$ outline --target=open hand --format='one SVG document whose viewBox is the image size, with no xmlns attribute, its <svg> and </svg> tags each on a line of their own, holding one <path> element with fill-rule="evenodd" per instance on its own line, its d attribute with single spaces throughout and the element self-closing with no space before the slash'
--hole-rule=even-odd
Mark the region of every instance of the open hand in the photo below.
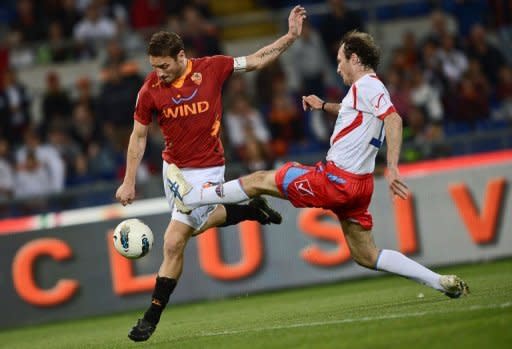
<svg viewBox="0 0 512 349">
<path fill-rule="evenodd" d="M 299 5 L 296 5 L 291 11 L 288 20 L 289 25 L 289 29 L 288 33 L 294 37 L 296 38 L 297 37 L 301 35 L 303 22 L 306 17 L 306 12 L 305 8 Z"/>
</svg>

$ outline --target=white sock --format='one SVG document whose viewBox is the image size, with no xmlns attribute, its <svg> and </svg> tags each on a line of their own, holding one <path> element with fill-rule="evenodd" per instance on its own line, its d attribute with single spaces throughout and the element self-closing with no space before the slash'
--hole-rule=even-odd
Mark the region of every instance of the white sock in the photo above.
<svg viewBox="0 0 512 349">
<path fill-rule="evenodd" d="M 400 275 L 413 280 L 417 282 L 431 287 L 440 291 L 444 291 L 439 281 L 441 275 L 436 273 L 416 262 L 410 259 L 401 253 L 393 250 L 382 249 L 377 260 L 376 269 Z"/>
<path fill-rule="evenodd" d="M 239 179 L 205 188 L 199 187 L 194 187 L 188 194 L 184 196 L 183 200 L 185 204 L 191 207 L 196 207 L 204 205 L 212 204 L 235 203 L 243 202 L 249 199 L 248 195 L 245 192 L 242 187 Z"/>
</svg>

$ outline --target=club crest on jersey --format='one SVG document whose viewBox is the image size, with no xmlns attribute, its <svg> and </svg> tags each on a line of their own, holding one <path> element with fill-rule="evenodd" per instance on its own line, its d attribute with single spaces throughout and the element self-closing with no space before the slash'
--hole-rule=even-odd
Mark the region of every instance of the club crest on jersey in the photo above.
<svg viewBox="0 0 512 349">
<path fill-rule="evenodd" d="M 199 72 L 194 72 L 191 77 L 191 79 L 195 84 L 200 85 L 202 81 L 202 74 Z"/>
<path fill-rule="evenodd" d="M 305 179 L 306 180 L 297 181 L 295 184 L 295 186 L 298 192 L 303 196 L 307 196 L 307 195 L 311 196 L 315 196 L 313 191 L 310 185 L 309 180 Z"/>
</svg>

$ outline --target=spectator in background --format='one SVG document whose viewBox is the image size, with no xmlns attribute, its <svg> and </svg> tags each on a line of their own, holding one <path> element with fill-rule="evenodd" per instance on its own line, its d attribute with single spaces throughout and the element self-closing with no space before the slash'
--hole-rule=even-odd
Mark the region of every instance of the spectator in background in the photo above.
<svg viewBox="0 0 512 349">
<path fill-rule="evenodd" d="M 458 84 L 468 67 L 468 60 L 466 56 L 462 51 L 458 50 L 455 46 L 454 36 L 447 34 L 440 38 L 441 42 L 441 46 L 437 53 L 440 64 L 440 67 L 444 77 L 448 82 L 449 86 L 452 88 Z"/>
<path fill-rule="evenodd" d="M 203 17 L 197 8 L 192 5 L 186 5 L 182 12 L 183 20 L 183 33 L 182 37 L 184 42 L 185 47 L 194 51 L 195 52 L 194 56 L 196 57 L 219 54 L 221 53 L 220 43 L 217 37 L 217 29 Z"/>
<path fill-rule="evenodd" d="M 401 71 L 395 69 L 391 69 L 387 72 L 386 79 L 386 83 L 390 96 L 391 100 L 397 111 L 403 118 L 404 122 L 407 122 L 407 117 L 411 106 L 410 91 L 409 85 Z"/>
<path fill-rule="evenodd" d="M 45 195 L 50 193 L 51 183 L 49 174 L 38 160 L 33 149 L 27 152 L 24 162 L 18 163 L 15 174 L 15 194 L 16 198 L 24 198 Z"/>
<path fill-rule="evenodd" d="M 415 66 L 419 63 L 420 59 L 420 55 L 416 38 L 415 34 L 411 31 L 406 31 L 402 37 L 402 43 L 400 48 L 403 56 L 404 66 L 409 69 Z"/>
<path fill-rule="evenodd" d="M 308 95 L 315 92 L 324 98 L 327 85 L 335 86 L 335 79 L 334 68 L 330 63 L 325 47 L 321 38 L 317 31 L 306 21 L 303 26 L 303 33 L 289 49 L 282 58 L 287 62 L 284 66 L 287 71 L 287 79 L 292 90 L 301 95 Z"/>
<path fill-rule="evenodd" d="M 118 40 L 114 39 L 108 42 L 104 51 L 106 56 L 102 60 L 103 62 L 102 66 L 107 68 L 111 66 L 115 65 L 119 66 L 126 62 L 127 59 L 126 54 L 124 49 L 121 45 Z"/>
<path fill-rule="evenodd" d="M 46 76 L 46 89 L 44 92 L 42 99 L 42 120 L 41 124 L 42 134 L 46 134 L 47 130 L 53 126 L 59 125 L 63 126 L 69 124 L 69 120 L 72 112 L 72 103 L 67 91 L 62 88 L 60 82 L 60 78 L 57 72 L 53 71 L 49 71 Z"/>
<path fill-rule="evenodd" d="M 160 0 L 133 0 L 131 4 L 130 12 L 131 20 L 132 27 L 137 30 L 149 29 L 158 27 L 164 23 L 167 11 L 166 6 L 166 1 Z M 172 4 L 177 1 L 169 1 L 168 3 Z"/>
<path fill-rule="evenodd" d="M 425 42 L 422 46 L 421 51 L 420 62 L 419 66 L 423 72 L 426 82 L 442 94 L 447 86 L 448 84 L 443 75 L 441 68 L 441 62 L 438 55 L 438 46 L 434 41 L 430 40 Z"/>
<path fill-rule="evenodd" d="M 339 41 L 344 35 L 346 33 L 352 30 L 357 29 L 364 32 L 364 26 L 361 18 L 357 12 L 349 9 L 345 4 L 345 0 L 328 0 L 329 10 L 325 17 L 321 19 L 321 23 L 320 32 L 326 48 L 328 52 L 328 56 L 332 58 L 331 62 L 333 66 L 337 66 L 336 58 L 339 46 Z"/>
<path fill-rule="evenodd" d="M 485 28 L 482 25 L 478 24 L 471 28 L 467 50 L 466 49 L 468 57 L 478 60 L 487 79 L 491 82 L 496 82 L 498 79 L 498 73 L 501 67 L 505 66 L 506 61 L 502 53 L 493 45 L 488 42 Z"/>
<path fill-rule="evenodd" d="M 512 65 L 512 1 L 508 0 L 488 0 L 489 5 L 491 14 L 492 23 L 498 34 L 500 41 L 500 46 L 502 49 L 508 60 L 508 63 Z"/>
<path fill-rule="evenodd" d="M 97 99 L 94 95 L 92 91 L 91 81 L 88 77 L 84 76 L 76 79 L 76 86 L 75 90 L 76 94 L 72 100 L 72 103 L 74 107 L 80 104 L 86 105 L 93 114 L 97 111 L 98 103 Z"/>
<path fill-rule="evenodd" d="M 250 100 L 254 98 L 254 96 L 249 94 L 254 89 L 249 88 L 246 78 L 244 74 L 234 74 L 226 81 L 226 86 L 224 92 L 222 96 L 224 105 L 231 105 L 234 100 L 241 95 L 245 95 Z"/>
<path fill-rule="evenodd" d="M 225 117 L 226 129 L 228 132 L 228 140 L 235 149 L 239 158 L 245 165 L 250 172 L 258 170 L 269 169 L 271 165 L 272 154 L 270 146 L 270 134 L 265 124 L 261 113 L 250 104 L 249 98 L 246 95 L 242 94 L 234 98 L 231 103 L 231 107 L 226 112 Z"/>
<path fill-rule="evenodd" d="M 418 161 L 430 157 L 441 154 L 441 148 L 435 144 L 438 143 L 443 139 L 443 129 L 441 123 L 431 123 L 421 108 L 414 106 L 409 111 L 407 127 L 405 125 L 403 132 L 404 150 L 402 156 L 405 161 L 408 162 Z"/>
<path fill-rule="evenodd" d="M 34 8 L 34 4 L 32 0 L 18 0 L 16 3 L 16 16 L 14 21 L 10 27 L 11 32 L 16 32 L 20 34 L 20 38 L 21 44 L 39 42 L 45 38 L 45 23 L 42 21 L 44 17 L 36 14 L 36 9 Z"/>
<path fill-rule="evenodd" d="M 465 122 L 473 126 L 475 126 L 476 121 L 488 118 L 490 113 L 489 94 L 488 88 L 482 81 L 477 79 L 468 72 L 464 75 L 455 88 L 453 98 L 449 98 L 447 114 L 451 118 L 456 121 L 460 121 Z"/>
<path fill-rule="evenodd" d="M 86 152 L 91 143 L 101 141 L 101 130 L 89 105 L 86 103 L 79 103 L 74 107 L 70 132 L 73 139 L 77 142 L 80 147 L 82 152 Z"/>
<path fill-rule="evenodd" d="M 272 144 L 273 152 L 276 157 L 282 156 L 288 153 L 291 144 L 304 142 L 304 115 L 302 111 L 295 101 L 298 99 L 291 95 L 287 87 L 286 80 L 283 76 L 276 76 L 272 83 L 272 97 L 267 119 L 272 135 Z"/>
<path fill-rule="evenodd" d="M 66 177 L 69 178 L 75 175 L 74 171 L 75 163 L 75 158 L 81 154 L 80 146 L 75 142 L 72 138 L 67 131 L 67 129 L 60 125 L 53 125 L 49 130 L 47 136 L 48 144 L 54 148 L 60 156 L 60 157 L 64 162 Z"/>
<path fill-rule="evenodd" d="M 25 68 L 32 65 L 35 61 L 35 56 L 33 51 L 30 46 L 22 42 L 22 34 L 18 31 L 9 31 L 6 36 L 6 41 L 8 52 L 8 60 L 10 68 L 20 69 Z"/>
<path fill-rule="evenodd" d="M 277 60 L 260 70 L 256 74 L 255 82 L 256 88 L 256 103 L 265 110 L 269 110 L 268 109 L 272 101 L 273 91 L 272 87 L 274 80 L 281 79 L 285 80 L 286 76 L 283 68 L 279 60 Z"/>
<path fill-rule="evenodd" d="M 67 41 L 62 30 L 61 23 L 55 20 L 49 24 L 48 31 L 48 36 L 47 40 L 39 46 L 38 53 L 38 62 L 42 64 L 49 63 L 59 63 L 69 61 L 74 58 L 74 49 L 69 41 Z"/>
<path fill-rule="evenodd" d="M 14 190 L 14 170 L 12 166 L 11 160 L 9 157 L 9 143 L 6 138 L 0 137 L 0 214 L 5 211 L 5 206 L 2 202 L 12 198 Z"/>
<path fill-rule="evenodd" d="M 442 39 L 447 36 L 452 36 L 455 40 L 457 33 L 457 27 L 455 21 L 450 21 L 448 16 L 440 9 L 436 9 L 430 13 L 430 28 L 423 40 L 423 43 L 428 42 L 432 42 L 437 46 L 441 45 Z"/>
<path fill-rule="evenodd" d="M 143 82 L 141 77 L 135 71 L 135 74 L 123 74 L 122 66 L 118 64 L 113 64 L 105 68 L 105 80 L 100 88 L 98 103 L 98 119 L 103 122 L 112 124 L 115 128 L 119 141 L 124 138 L 130 133 L 133 122 L 131 120 L 130 116 L 133 115 L 133 101 L 136 99 L 139 87 Z"/>
<path fill-rule="evenodd" d="M 68 177 L 66 185 L 72 187 L 90 184 L 95 182 L 96 178 L 90 173 L 88 163 L 88 159 L 86 155 L 79 153 L 73 160 L 73 167 L 72 171 L 73 175 Z M 76 199 L 81 201 L 81 197 Z"/>
<path fill-rule="evenodd" d="M 500 104 L 500 117 L 512 121 L 512 68 L 509 66 L 503 66 L 499 73 L 499 80 L 496 89 L 496 96 Z"/>
<path fill-rule="evenodd" d="M 411 70 L 410 85 L 410 97 L 411 101 L 414 106 L 423 110 L 426 115 L 427 122 L 433 122 L 437 124 L 442 123 L 444 113 L 441 99 L 438 91 L 429 84 L 427 82 L 424 78 L 423 72 L 417 67 Z"/>
<path fill-rule="evenodd" d="M 3 128 L 4 136 L 7 137 L 11 144 L 16 145 L 20 140 L 24 132 L 31 122 L 30 105 L 31 101 L 26 88 L 18 79 L 15 69 L 7 69 L 3 75 L 3 87 L 0 93 L 0 118 Z"/>
<path fill-rule="evenodd" d="M 20 199 L 24 199 L 31 198 L 21 204 L 22 213 L 27 214 L 33 214 L 45 209 L 47 206 L 47 202 L 45 196 L 52 193 L 52 187 L 53 185 L 50 172 L 49 173 L 42 162 L 38 160 L 35 150 L 32 149 L 27 151 L 22 162 L 19 162 L 16 168 L 14 183 L 15 183 L 14 190 L 15 198 Z"/>
<path fill-rule="evenodd" d="M 97 45 L 114 38 L 116 34 L 116 25 L 113 20 L 101 14 L 101 8 L 99 4 L 95 2 L 91 2 L 87 7 L 84 18 L 77 23 L 73 31 L 74 39 L 79 43 L 79 48 L 80 58 L 86 58 L 95 57 Z"/>
<path fill-rule="evenodd" d="M 56 15 L 53 19 L 52 17 L 51 20 L 55 20 L 59 22 L 62 29 L 62 33 L 66 39 L 71 39 L 73 36 L 73 32 L 76 25 L 79 21 L 81 16 L 76 6 L 76 0 L 60 0 L 60 6 Z"/>
<path fill-rule="evenodd" d="M 38 163 L 34 163 L 30 158 L 29 163 L 31 171 L 39 171 L 40 166 L 47 174 L 49 178 L 49 184 L 44 186 L 45 190 L 45 193 L 60 193 L 64 189 L 65 177 L 65 165 L 57 150 L 52 145 L 46 144 L 42 144 L 39 136 L 33 129 L 29 128 L 24 132 L 24 143 L 16 152 L 16 164 L 22 168 L 26 167 L 26 164 L 29 154 L 34 154 Z"/>
</svg>

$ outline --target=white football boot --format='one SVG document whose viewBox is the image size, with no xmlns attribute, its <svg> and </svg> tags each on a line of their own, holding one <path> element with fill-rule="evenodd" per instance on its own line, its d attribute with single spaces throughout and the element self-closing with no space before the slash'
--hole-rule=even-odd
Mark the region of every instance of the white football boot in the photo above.
<svg viewBox="0 0 512 349">
<path fill-rule="evenodd" d="M 183 197 L 193 189 L 192 185 L 187 182 L 181 171 L 177 166 L 173 164 L 169 164 L 166 172 L 167 182 L 166 184 L 173 195 L 175 199 L 175 204 L 178 211 L 185 214 L 189 214 L 192 210 L 192 208 L 186 205 L 183 201 Z"/>
<path fill-rule="evenodd" d="M 455 275 L 442 275 L 440 278 L 440 283 L 444 290 L 444 294 L 451 298 L 458 298 L 462 296 L 470 294 L 469 288 L 465 281 Z"/>
</svg>

